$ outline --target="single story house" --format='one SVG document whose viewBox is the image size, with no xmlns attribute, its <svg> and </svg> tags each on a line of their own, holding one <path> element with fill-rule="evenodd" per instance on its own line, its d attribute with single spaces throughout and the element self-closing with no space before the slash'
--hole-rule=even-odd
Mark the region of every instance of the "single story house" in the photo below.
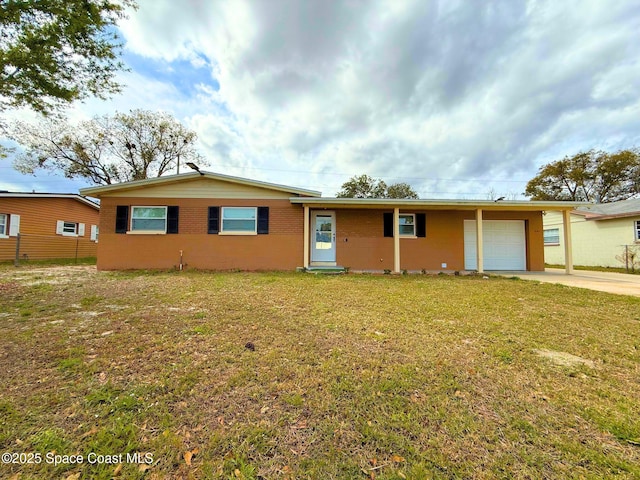
<svg viewBox="0 0 640 480">
<path fill-rule="evenodd" d="M 572 235 L 572 244 L 574 264 L 584 266 L 625 267 L 625 250 L 637 251 L 640 255 L 640 197 L 626 200 L 601 204 L 592 204 L 579 207 L 570 212 Z M 564 249 L 563 220 L 559 212 L 551 211 L 543 216 L 545 249 L 545 258 L 548 263 L 561 265 L 564 261 Z"/>
<path fill-rule="evenodd" d="M 0 195 L 0 260 L 15 260 L 17 252 L 20 259 L 42 259 L 96 257 L 97 251 L 99 212 L 99 204 L 77 194 L 63 193 L 26 193 L 2 191 Z"/>
<path fill-rule="evenodd" d="M 100 198 L 100 242 L 98 246 L 98 268 L 102 270 L 190 268 L 222 270 L 231 269 L 256 270 L 292 270 L 298 268 L 347 267 L 354 271 L 403 271 L 524 270 L 539 271 L 544 269 L 544 253 L 542 211 L 554 210 L 568 212 L 580 204 L 564 202 L 374 199 L 361 199 L 322 197 L 320 192 L 225 175 L 198 171 L 183 174 L 82 189 L 80 194 Z"/>
</svg>

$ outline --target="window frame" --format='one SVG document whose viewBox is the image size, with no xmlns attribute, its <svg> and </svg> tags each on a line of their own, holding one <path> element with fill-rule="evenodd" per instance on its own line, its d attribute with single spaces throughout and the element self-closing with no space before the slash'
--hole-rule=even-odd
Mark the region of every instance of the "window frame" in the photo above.
<svg viewBox="0 0 640 480">
<path fill-rule="evenodd" d="M 62 224 L 62 230 L 61 235 L 64 236 L 78 236 L 78 232 L 79 224 L 76 222 L 64 221 L 63 219 Z M 69 227 L 73 224 L 73 231 L 65 231 L 65 228 Z"/>
<path fill-rule="evenodd" d="M 258 207 L 248 206 L 221 206 L 220 217 L 219 235 L 257 235 L 258 223 Z M 253 210 L 253 230 L 234 230 L 226 228 L 225 227 L 225 212 L 231 210 Z M 227 220 L 244 220 L 242 219 L 226 219 Z"/>
<path fill-rule="evenodd" d="M 167 230 L 168 216 L 168 206 L 156 205 L 135 205 L 131 207 L 130 213 L 129 228 L 127 233 L 134 234 L 166 234 Z M 163 219 L 164 221 L 164 225 L 163 229 L 159 230 L 157 229 L 153 230 L 149 229 L 134 229 L 134 220 L 141 220 L 146 219 L 144 218 L 135 218 L 134 213 L 136 209 L 144 209 L 161 209 L 164 211 L 164 215 Z M 160 220 L 161 218 L 159 217 L 157 218 L 151 218 L 154 220 Z M 146 218 L 148 220 L 150 218 Z"/>
<path fill-rule="evenodd" d="M 634 239 L 636 243 L 640 243 L 640 220 L 635 220 L 634 223 Z"/>
<path fill-rule="evenodd" d="M 8 232 L 9 234 L 9 214 L 0 213 L 0 218 L 4 217 L 4 222 L 0 222 L 1 227 L 2 225 L 2 230 L 0 230 L 0 238 L 7 238 L 9 237 Z"/>
<path fill-rule="evenodd" d="M 417 234 L 416 213 L 400 213 L 398 218 L 399 222 L 398 229 L 400 237 L 409 238 L 417 238 Z M 412 224 L 402 224 L 402 217 L 412 217 Z M 412 226 L 412 233 L 402 233 L 402 226 Z"/>
<path fill-rule="evenodd" d="M 544 246 L 556 246 L 560 245 L 560 229 L 556 227 L 557 228 L 551 228 L 543 229 L 543 242 Z M 546 232 L 550 232 L 555 230 L 558 234 L 554 236 L 557 237 L 557 241 L 548 241 L 546 236 Z"/>
</svg>

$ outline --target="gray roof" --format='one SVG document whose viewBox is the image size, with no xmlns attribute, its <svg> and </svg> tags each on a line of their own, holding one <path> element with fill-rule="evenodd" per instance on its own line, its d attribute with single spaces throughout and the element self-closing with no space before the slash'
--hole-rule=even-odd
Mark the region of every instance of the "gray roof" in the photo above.
<svg viewBox="0 0 640 480">
<path fill-rule="evenodd" d="M 623 200 L 615 202 L 595 204 L 587 206 L 578 207 L 576 210 L 587 214 L 591 217 L 608 217 L 613 216 L 617 217 L 622 216 L 634 216 L 640 214 L 640 198 L 630 198 L 632 199 Z"/>
</svg>

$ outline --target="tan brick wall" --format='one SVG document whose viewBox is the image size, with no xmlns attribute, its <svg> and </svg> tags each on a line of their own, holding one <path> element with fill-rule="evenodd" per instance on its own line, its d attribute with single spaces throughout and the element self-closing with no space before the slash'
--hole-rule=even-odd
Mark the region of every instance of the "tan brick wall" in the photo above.
<svg viewBox="0 0 640 480">
<path fill-rule="evenodd" d="M 100 243 L 98 251 L 98 268 L 103 270 L 116 269 L 163 269 L 178 268 L 181 250 L 186 268 L 221 270 L 233 269 L 252 270 L 291 270 L 303 265 L 303 210 L 301 206 L 292 204 L 287 200 L 207 199 L 197 198 L 187 199 L 165 198 L 144 199 L 119 197 L 121 198 L 103 198 L 101 206 Z M 179 206 L 179 234 L 153 235 L 115 234 L 116 205 L 141 206 Z M 241 236 L 208 234 L 208 206 L 269 206 L 269 234 Z"/>
<path fill-rule="evenodd" d="M 419 210 L 401 210 L 401 213 L 426 213 L 426 238 L 400 238 L 401 270 L 464 270 L 464 219 L 475 219 L 475 211 Z M 383 210 L 336 210 L 337 243 L 336 250 L 337 264 L 356 270 L 393 270 L 393 238 L 383 238 Z M 536 271 L 544 270 L 544 250 L 542 234 L 542 212 L 514 212 L 486 211 L 482 217 L 487 220 L 524 220 L 526 227 L 527 251 L 527 269 Z M 446 263 L 447 267 L 443 268 L 441 263 Z"/>
<path fill-rule="evenodd" d="M 180 250 L 187 268 L 215 269 L 272 270 L 291 270 L 303 265 L 303 208 L 299 205 L 292 205 L 288 200 L 176 199 L 103 198 L 101 209 L 101 234 L 98 255 L 98 269 L 174 268 L 180 263 Z M 475 211 L 433 210 L 409 210 L 405 213 L 425 212 L 426 216 L 426 238 L 401 238 L 401 269 L 414 270 L 442 270 L 441 263 L 447 263 L 446 270 L 464 270 L 464 219 L 475 219 Z M 393 238 L 383 238 L 383 210 L 354 209 L 350 210 L 336 209 L 336 259 L 338 264 L 356 270 L 369 270 L 380 271 L 393 269 Z M 116 205 L 179 205 L 179 234 L 157 235 L 140 235 L 114 234 Z M 270 210 L 270 230 L 268 235 L 242 236 L 207 235 L 208 206 L 268 206 Z M 489 212 L 483 213 L 486 220 L 515 219 L 526 221 L 527 249 L 527 268 L 531 270 L 544 270 L 541 212 Z"/>
</svg>

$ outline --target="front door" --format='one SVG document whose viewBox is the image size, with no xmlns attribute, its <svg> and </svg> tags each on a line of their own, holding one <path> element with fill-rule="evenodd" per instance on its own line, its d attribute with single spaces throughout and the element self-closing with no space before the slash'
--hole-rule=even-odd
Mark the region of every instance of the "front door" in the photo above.
<svg viewBox="0 0 640 480">
<path fill-rule="evenodd" d="M 321 212 L 312 212 L 312 224 L 311 253 L 311 262 L 331 263 L 335 264 L 336 258 L 336 243 L 335 220 L 335 213 L 323 211 Z"/>
</svg>

